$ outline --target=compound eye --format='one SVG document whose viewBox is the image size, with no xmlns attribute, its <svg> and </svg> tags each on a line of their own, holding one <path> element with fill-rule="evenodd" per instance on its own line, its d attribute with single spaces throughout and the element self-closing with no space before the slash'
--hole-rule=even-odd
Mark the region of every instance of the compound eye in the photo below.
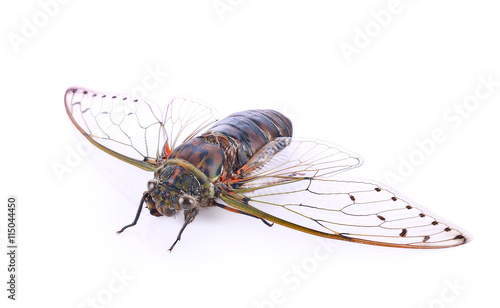
<svg viewBox="0 0 500 308">
<path fill-rule="evenodd" d="M 166 209 L 163 213 L 165 216 L 170 217 L 174 216 L 176 213 L 175 209 Z"/>
<path fill-rule="evenodd" d="M 147 188 L 149 192 L 151 192 L 155 189 L 157 185 L 157 181 L 155 180 L 149 180 L 147 184 Z"/>
<path fill-rule="evenodd" d="M 196 202 L 195 201 L 192 197 L 188 196 L 181 196 L 180 198 L 179 196 L 178 203 L 179 205 L 182 209 L 187 210 L 194 208 L 196 206 Z"/>
</svg>

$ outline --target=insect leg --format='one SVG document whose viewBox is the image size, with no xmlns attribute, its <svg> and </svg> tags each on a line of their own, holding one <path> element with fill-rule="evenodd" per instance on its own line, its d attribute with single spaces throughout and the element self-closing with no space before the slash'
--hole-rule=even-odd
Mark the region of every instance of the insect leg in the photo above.
<svg viewBox="0 0 500 308">
<path fill-rule="evenodd" d="M 149 193 L 147 192 L 145 192 L 142 197 L 134 220 L 131 224 L 125 226 L 120 230 L 115 233 L 119 234 L 122 233 L 124 230 L 132 226 L 136 225 L 137 222 L 140 216 L 142 208 L 142 206 L 144 203 L 147 197 L 149 197 Z"/>
<path fill-rule="evenodd" d="M 261 220 L 265 224 L 270 227 L 271 227 L 275 224 L 273 223 L 271 223 L 259 217 L 248 213 L 222 204 L 216 203 L 218 202 L 213 202 L 213 205 L 221 208 L 232 212 L 241 214 L 246 215 L 250 217 L 256 218 Z"/>
<path fill-rule="evenodd" d="M 179 233 L 178 234 L 176 241 L 173 243 L 169 250 L 170 253 L 178 241 L 180 241 L 181 237 L 182 234 L 187 225 L 193 221 L 197 214 L 198 214 L 199 210 L 199 209 L 195 207 L 193 208 L 185 211 L 185 221 Z"/>
</svg>

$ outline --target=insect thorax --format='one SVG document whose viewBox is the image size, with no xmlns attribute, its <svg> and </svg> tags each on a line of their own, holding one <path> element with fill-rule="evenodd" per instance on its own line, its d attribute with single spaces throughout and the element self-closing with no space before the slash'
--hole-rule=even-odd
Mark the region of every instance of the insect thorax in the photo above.
<svg viewBox="0 0 500 308">
<path fill-rule="evenodd" d="M 170 159 L 156 170 L 154 179 L 148 183 L 148 191 L 156 209 L 160 213 L 166 216 L 171 216 L 180 210 L 188 210 L 194 207 L 204 207 L 209 205 L 214 196 L 214 187 L 212 183 L 205 174 L 190 163 L 186 161 L 178 159 Z M 148 208 L 152 207 L 152 204 L 148 204 Z"/>
</svg>

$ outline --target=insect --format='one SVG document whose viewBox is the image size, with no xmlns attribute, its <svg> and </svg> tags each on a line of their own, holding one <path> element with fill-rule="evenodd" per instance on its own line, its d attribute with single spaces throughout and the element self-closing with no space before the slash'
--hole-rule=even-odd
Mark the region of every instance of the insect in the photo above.
<svg viewBox="0 0 500 308">
<path fill-rule="evenodd" d="M 114 157 L 154 174 L 142 196 L 134 221 L 120 229 L 119 233 L 136 224 L 145 206 L 153 216 L 173 216 L 183 211 L 184 223 L 170 249 L 174 248 L 186 227 L 203 209 L 215 207 L 257 218 L 270 227 L 275 223 L 300 231 L 327 238 L 374 245 L 409 248 L 441 248 L 461 245 L 470 240 L 470 236 L 462 229 L 436 215 L 387 186 L 370 180 L 338 177 L 339 173 L 362 165 L 362 158 L 356 154 L 333 144 L 321 141 L 292 137 L 292 122 L 286 117 L 274 110 L 252 110 L 235 113 L 219 121 L 212 107 L 182 98 L 174 98 L 162 109 L 148 100 L 95 92 L 88 89 L 74 87 L 67 90 L 65 96 L 66 111 L 76 128 L 95 146 Z"/>
</svg>

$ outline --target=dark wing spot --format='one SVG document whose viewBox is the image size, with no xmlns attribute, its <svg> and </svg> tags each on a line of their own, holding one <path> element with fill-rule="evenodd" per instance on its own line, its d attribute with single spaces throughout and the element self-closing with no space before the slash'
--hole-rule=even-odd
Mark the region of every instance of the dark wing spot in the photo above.
<svg viewBox="0 0 500 308">
<path fill-rule="evenodd" d="M 464 236 L 462 235 L 458 235 L 453 239 L 464 239 Z"/>
<path fill-rule="evenodd" d="M 399 235 L 402 237 L 405 237 L 407 233 L 407 229 L 402 229 L 402 231 Z"/>
<path fill-rule="evenodd" d="M 447 232 L 451 231 L 451 228 L 447 227 L 443 230 Z"/>
<path fill-rule="evenodd" d="M 85 90 L 84 92 L 83 90 L 83 94 L 87 94 L 89 92 Z"/>
<path fill-rule="evenodd" d="M 378 192 L 382 191 L 381 190 L 381 188 L 378 187 L 374 189 Z"/>
<path fill-rule="evenodd" d="M 439 223 L 437 221 L 433 221 L 431 224 L 433 225 L 437 225 Z"/>
<path fill-rule="evenodd" d="M 381 216 L 382 215 L 377 215 L 377 216 L 380 220 L 385 221 L 385 217 Z"/>
<path fill-rule="evenodd" d="M 353 201 L 355 201 L 355 197 L 351 195 L 350 194 L 350 199 Z"/>
<path fill-rule="evenodd" d="M 397 201 L 397 197 L 393 197 L 391 198 L 393 201 Z"/>
<path fill-rule="evenodd" d="M 420 213 L 419 216 L 423 218 L 423 217 L 427 216 L 423 213 Z"/>
<path fill-rule="evenodd" d="M 411 205 L 407 205 L 406 208 L 408 209 L 412 209 L 412 206 Z"/>
<path fill-rule="evenodd" d="M 423 240 L 423 242 L 425 242 L 429 240 L 430 238 L 430 236 L 425 236 Z"/>
</svg>

